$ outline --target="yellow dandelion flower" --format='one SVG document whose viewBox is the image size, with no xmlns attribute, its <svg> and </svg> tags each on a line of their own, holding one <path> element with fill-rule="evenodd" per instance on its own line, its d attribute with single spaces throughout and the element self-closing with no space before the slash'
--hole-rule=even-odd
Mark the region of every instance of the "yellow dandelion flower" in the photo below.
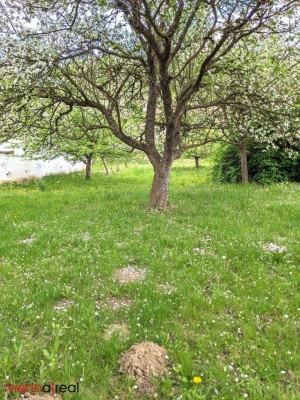
<svg viewBox="0 0 300 400">
<path fill-rule="evenodd" d="M 201 377 L 197 376 L 196 375 L 193 379 L 193 382 L 197 384 L 201 383 L 202 381 Z"/>
</svg>

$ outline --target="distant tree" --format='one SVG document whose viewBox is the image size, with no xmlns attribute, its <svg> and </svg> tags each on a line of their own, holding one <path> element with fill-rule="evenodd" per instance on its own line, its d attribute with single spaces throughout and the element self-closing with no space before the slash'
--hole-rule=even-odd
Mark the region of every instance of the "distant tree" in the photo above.
<svg viewBox="0 0 300 400">
<path fill-rule="evenodd" d="M 194 148 L 194 149 L 189 150 L 184 154 L 188 157 L 194 158 L 195 164 L 195 168 L 200 168 L 200 162 L 199 160 L 203 158 L 203 159 L 208 157 L 212 152 L 212 143 L 208 143 L 208 144 L 203 146 Z"/>
<path fill-rule="evenodd" d="M 120 143 L 110 134 L 109 130 L 100 119 L 101 114 L 96 114 L 93 109 L 89 111 L 78 107 L 73 107 L 72 110 L 67 110 L 68 114 L 64 114 L 66 111 L 62 108 L 59 115 L 56 110 L 46 109 L 50 114 L 43 114 L 43 119 L 37 119 L 34 123 L 34 118 L 36 117 L 35 110 L 29 110 L 26 115 L 25 121 L 30 121 L 31 127 L 29 131 L 25 131 L 18 137 L 24 147 L 25 153 L 28 157 L 48 159 L 63 155 L 68 160 L 74 162 L 82 161 L 85 165 L 85 176 L 87 180 L 91 179 L 92 162 L 97 156 L 101 159 L 105 167 L 106 174 L 108 171 L 105 159 L 115 160 L 127 158 L 130 153 L 131 149 Z M 28 124 L 24 123 L 24 130 L 25 130 Z"/>
</svg>

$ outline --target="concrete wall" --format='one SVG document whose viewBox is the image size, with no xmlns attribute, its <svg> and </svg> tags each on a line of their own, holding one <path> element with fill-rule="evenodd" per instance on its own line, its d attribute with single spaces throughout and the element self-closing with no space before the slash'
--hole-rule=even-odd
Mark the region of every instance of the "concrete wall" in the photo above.
<svg viewBox="0 0 300 400">
<path fill-rule="evenodd" d="M 22 157 L 23 151 L 21 148 L 14 149 L 14 154 L 1 154 L 1 151 L 11 151 L 13 147 L 8 144 L 0 145 L 0 183 L 5 182 L 19 180 L 29 178 L 39 178 L 47 175 L 59 173 L 68 173 L 76 171 L 82 171 L 86 166 L 82 163 L 71 164 L 62 157 L 47 161 L 39 160 L 27 160 Z"/>
</svg>

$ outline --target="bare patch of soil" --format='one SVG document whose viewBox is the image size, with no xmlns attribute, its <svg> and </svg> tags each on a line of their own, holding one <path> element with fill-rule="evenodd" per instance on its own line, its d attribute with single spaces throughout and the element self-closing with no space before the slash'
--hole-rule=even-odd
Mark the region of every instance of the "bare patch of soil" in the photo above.
<svg viewBox="0 0 300 400">
<path fill-rule="evenodd" d="M 194 249 L 193 247 L 193 251 L 198 253 L 202 255 L 204 255 L 206 252 L 204 248 L 195 247 Z"/>
<path fill-rule="evenodd" d="M 166 350 L 162 347 L 152 342 L 145 342 L 134 345 L 120 357 L 120 371 L 123 373 L 128 375 L 136 380 L 138 385 L 138 391 L 142 394 L 153 393 L 154 388 L 150 378 L 164 376 L 168 371 L 166 364 L 168 358 Z"/>
<path fill-rule="evenodd" d="M 115 311 L 119 310 L 121 308 L 126 308 L 130 307 L 133 303 L 133 300 L 132 300 L 126 296 L 119 298 L 112 297 L 104 301 L 100 301 L 95 304 L 99 307 L 106 307 L 111 309 Z"/>
<path fill-rule="evenodd" d="M 117 242 L 114 244 L 118 247 L 123 247 L 127 245 L 127 243 L 123 242 Z"/>
<path fill-rule="evenodd" d="M 104 339 L 107 340 L 111 339 L 114 335 L 117 335 L 120 339 L 125 340 L 127 340 L 129 337 L 129 330 L 126 324 L 111 324 L 113 325 L 109 325 L 104 332 Z"/>
<path fill-rule="evenodd" d="M 273 243 L 269 243 L 263 247 L 264 250 L 269 253 L 283 253 L 287 251 L 287 250 L 286 246 L 281 246 Z"/>
<path fill-rule="evenodd" d="M 35 400 L 61 400 L 61 398 L 59 395 L 55 395 L 55 397 L 54 397 L 49 394 L 31 394 L 27 392 L 25 393 L 24 393 L 23 397 L 18 398 L 20 399 L 24 399 Z"/>
<path fill-rule="evenodd" d="M 174 286 L 169 284 L 159 284 L 157 287 L 158 289 L 161 293 L 169 295 L 170 294 L 176 291 L 178 289 Z"/>
<path fill-rule="evenodd" d="M 22 244 L 30 244 L 36 240 L 36 238 L 34 237 L 30 237 L 32 238 L 28 238 L 20 241 L 19 243 Z"/>
<path fill-rule="evenodd" d="M 130 266 L 129 264 L 129 266 L 116 270 L 114 274 L 114 279 L 124 284 L 125 283 L 140 281 L 143 281 L 146 275 L 147 271 L 146 269 L 141 269 L 135 266 Z"/>
<path fill-rule="evenodd" d="M 143 230 L 143 228 L 141 227 L 135 227 L 134 230 L 134 234 L 139 235 L 140 235 Z"/>
<path fill-rule="evenodd" d="M 194 250 L 193 251 L 201 255 L 204 255 L 215 256 L 215 253 L 212 251 L 208 249 L 202 248 L 204 247 L 196 247 L 192 249 Z"/>
<path fill-rule="evenodd" d="M 63 300 L 58 301 L 54 307 L 55 310 L 59 311 L 63 311 L 63 312 L 67 311 L 68 308 L 72 305 L 72 301 L 66 298 L 61 299 Z"/>
</svg>

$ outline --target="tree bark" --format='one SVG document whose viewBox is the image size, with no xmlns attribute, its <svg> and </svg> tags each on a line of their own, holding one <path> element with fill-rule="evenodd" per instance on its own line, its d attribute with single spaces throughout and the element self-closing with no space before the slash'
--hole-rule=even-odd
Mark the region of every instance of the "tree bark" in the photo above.
<svg viewBox="0 0 300 400">
<path fill-rule="evenodd" d="M 105 167 L 106 175 L 109 175 L 109 171 L 104 157 L 101 157 L 104 167 Z"/>
<path fill-rule="evenodd" d="M 90 155 L 86 157 L 86 164 L 85 162 L 86 167 L 85 172 L 86 170 L 86 180 L 90 180 L 91 178 L 91 173 L 92 159 L 92 155 Z"/>
<path fill-rule="evenodd" d="M 198 168 L 200 167 L 199 162 L 200 156 L 194 156 L 195 160 L 195 167 Z"/>
<path fill-rule="evenodd" d="M 241 146 L 241 161 L 242 179 L 242 184 L 247 184 L 249 180 L 248 177 L 248 168 L 247 151 L 246 142 L 243 142 Z"/>
<path fill-rule="evenodd" d="M 154 176 L 151 189 L 150 198 L 150 207 L 156 209 L 161 210 L 167 207 L 168 203 L 169 184 L 170 180 L 171 165 L 168 166 L 164 165 L 154 167 Z"/>
</svg>

